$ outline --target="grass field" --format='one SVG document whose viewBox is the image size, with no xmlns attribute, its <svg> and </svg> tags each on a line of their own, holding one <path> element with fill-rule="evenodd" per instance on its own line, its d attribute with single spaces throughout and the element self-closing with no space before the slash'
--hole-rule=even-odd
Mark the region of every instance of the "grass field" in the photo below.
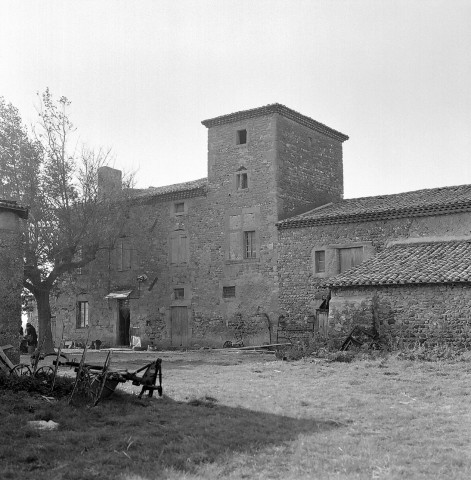
<svg viewBox="0 0 471 480">
<path fill-rule="evenodd" d="M 164 397 L 139 400 L 135 394 L 138 388 L 126 383 L 98 407 L 68 406 L 64 400 L 51 402 L 39 396 L 0 390 L 0 479 L 114 479 L 139 480 L 160 478 L 179 479 L 414 479 L 471 479 L 471 361 L 427 362 L 401 360 L 393 356 L 342 363 L 316 359 L 284 362 L 266 354 L 203 351 L 198 352 L 158 354 L 163 358 Z M 153 357 L 147 353 L 115 354 L 112 365 L 118 368 L 136 369 Z M 60 423 L 57 431 L 38 431 L 27 427 L 27 420 L 50 420 Z M 88 361 L 101 361 L 105 354 L 92 352 Z"/>
</svg>

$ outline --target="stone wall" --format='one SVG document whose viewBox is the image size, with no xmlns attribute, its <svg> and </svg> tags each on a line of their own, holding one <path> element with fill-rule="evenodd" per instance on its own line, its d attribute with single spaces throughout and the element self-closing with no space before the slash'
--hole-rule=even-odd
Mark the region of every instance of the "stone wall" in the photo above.
<svg viewBox="0 0 471 480">
<path fill-rule="evenodd" d="M 425 343 L 429 345 L 444 344 L 462 348 L 471 346 L 471 284 L 431 284 L 429 285 L 412 285 L 345 288 L 333 288 L 329 320 L 329 326 L 333 336 L 345 337 L 355 324 L 372 327 L 374 325 L 381 336 L 395 347 Z"/>
<path fill-rule="evenodd" d="M 308 128 L 280 115 L 277 124 L 277 133 L 278 189 L 279 194 L 278 205 L 279 219 L 283 219 L 322 205 L 339 200 L 343 197 L 343 175 L 342 142 Z"/>
<path fill-rule="evenodd" d="M 322 296 L 327 294 L 327 290 L 320 289 L 320 285 L 325 279 L 338 273 L 337 249 L 349 246 L 363 245 L 365 259 L 386 247 L 388 242 L 395 241 L 450 239 L 462 236 L 469 236 L 471 231 L 471 216 L 467 213 L 454 214 L 352 223 L 345 223 L 301 228 L 281 229 L 279 233 L 279 260 L 278 264 L 280 292 L 280 309 L 290 316 L 292 320 L 302 322 L 304 318 L 315 313 L 315 309 L 320 305 Z M 331 260 L 329 264 L 329 250 L 326 251 L 326 274 L 315 274 L 313 256 L 315 249 L 330 248 Z"/>
<path fill-rule="evenodd" d="M 16 213 L 0 210 L 0 326 L 0 346 L 7 345 L 13 345 L 14 348 L 5 352 L 13 363 L 19 363 L 20 358 L 19 349 L 19 345 L 20 339 L 19 332 L 21 325 L 21 295 L 23 280 L 23 262 L 21 236 L 19 219 Z"/>
</svg>

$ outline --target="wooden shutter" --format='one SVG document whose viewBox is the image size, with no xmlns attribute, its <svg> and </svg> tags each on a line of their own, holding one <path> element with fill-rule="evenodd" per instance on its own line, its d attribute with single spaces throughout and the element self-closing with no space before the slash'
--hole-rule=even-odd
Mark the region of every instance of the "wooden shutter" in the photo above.
<svg viewBox="0 0 471 480">
<path fill-rule="evenodd" d="M 229 235 L 229 258 L 232 260 L 241 260 L 242 258 L 242 244 L 240 236 L 240 232 L 231 232 Z"/>
<path fill-rule="evenodd" d="M 174 263 L 178 263 L 179 240 L 179 236 L 172 236 L 170 239 L 170 249 L 171 263 L 176 264 Z"/>
<path fill-rule="evenodd" d="M 123 249 L 122 254 L 123 252 L 123 258 L 122 262 L 123 266 L 123 270 L 127 270 L 131 269 L 131 247 L 128 241 L 124 241 L 126 242 L 123 242 Z"/>
<path fill-rule="evenodd" d="M 351 248 L 347 248 L 339 249 L 339 257 L 340 273 L 344 272 L 362 263 L 363 259 L 363 247 L 353 247 Z"/>
</svg>

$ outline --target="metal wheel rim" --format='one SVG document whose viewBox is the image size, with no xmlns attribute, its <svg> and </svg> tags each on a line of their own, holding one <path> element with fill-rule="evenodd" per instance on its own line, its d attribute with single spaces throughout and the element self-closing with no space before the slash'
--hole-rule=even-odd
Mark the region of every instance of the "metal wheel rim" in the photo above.
<svg viewBox="0 0 471 480">
<path fill-rule="evenodd" d="M 30 376 L 33 374 L 32 373 L 29 366 L 25 364 L 18 364 L 13 367 L 10 371 L 11 374 L 19 377 L 24 376 Z"/>
</svg>

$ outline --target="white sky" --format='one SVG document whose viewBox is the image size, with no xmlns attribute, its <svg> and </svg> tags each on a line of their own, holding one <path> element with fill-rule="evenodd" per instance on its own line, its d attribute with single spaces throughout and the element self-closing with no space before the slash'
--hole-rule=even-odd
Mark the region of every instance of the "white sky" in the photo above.
<svg viewBox="0 0 471 480">
<path fill-rule="evenodd" d="M 16 106 L 28 124 L 35 119 L 36 92 L 49 87 L 54 96 L 66 95 L 72 102 L 71 115 L 83 141 L 90 145 L 111 147 L 116 157 L 115 167 L 138 170 L 137 186 L 141 188 L 181 182 L 207 176 L 207 129 L 199 123 L 204 119 L 277 102 L 292 108 L 350 136 L 344 147 L 345 198 L 381 194 L 471 182 L 471 0 L 238 0 L 18 1 L 0 0 L 0 95 Z"/>
</svg>

